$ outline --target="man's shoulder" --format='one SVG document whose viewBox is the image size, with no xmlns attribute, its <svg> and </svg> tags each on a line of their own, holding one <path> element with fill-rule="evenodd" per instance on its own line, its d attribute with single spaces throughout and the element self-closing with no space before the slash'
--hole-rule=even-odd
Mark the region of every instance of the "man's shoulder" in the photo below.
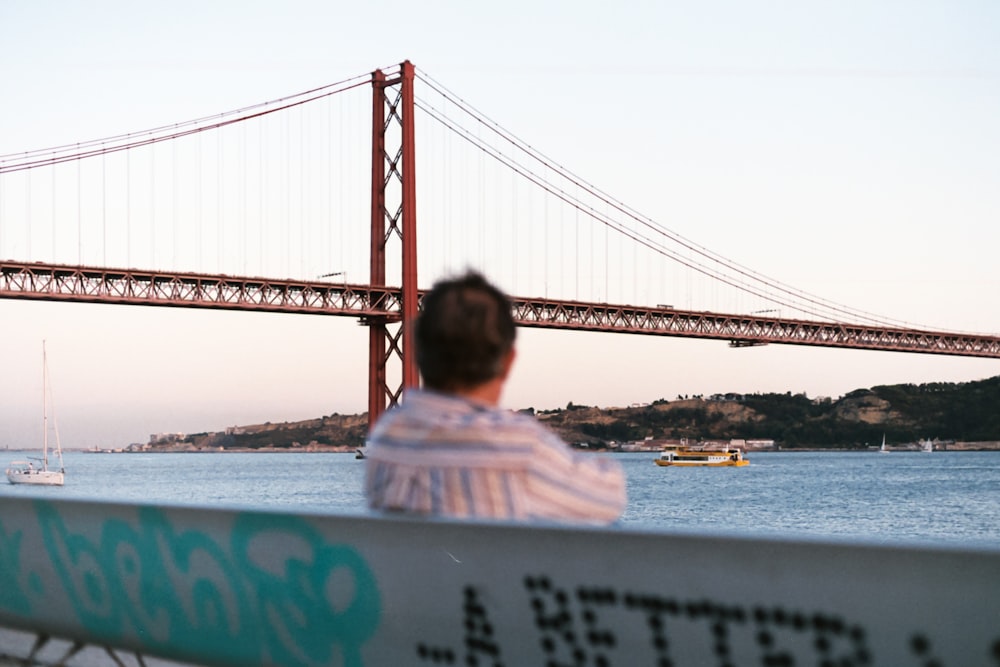
<svg viewBox="0 0 1000 667">
<path fill-rule="evenodd" d="M 500 440 L 521 434 L 525 437 L 538 437 L 542 435 L 555 435 L 553 431 L 530 416 L 502 410 L 486 410 L 474 412 L 426 412 L 411 408 L 384 415 L 376 425 L 371 434 L 372 440 L 384 435 L 391 436 L 406 433 L 419 433 L 432 438 L 446 433 L 459 434 L 478 434 L 479 438 L 486 440 Z"/>
<path fill-rule="evenodd" d="M 412 407 L 392 415 L 386 414 L 375 427 L 370 436 L 371 444 L 409 448 L 420 445 L 424 447 L 466 448 L 475 447 L 488 448 L 550 446 L 563 444 L 556 434 L 531 416 L 498 409 L 489 409 L 470 412 L 430 413 L 417 410 Z"/>
</svg>

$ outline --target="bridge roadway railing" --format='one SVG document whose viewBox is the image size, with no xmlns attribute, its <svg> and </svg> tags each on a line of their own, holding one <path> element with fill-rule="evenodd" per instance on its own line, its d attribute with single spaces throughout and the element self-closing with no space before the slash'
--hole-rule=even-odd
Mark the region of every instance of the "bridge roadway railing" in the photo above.
<svg viewBox="0 0 1000 667">
<path fill-rule="evenodd" d="M 194 664 L 239 667 L 258 665 L 304 666 L 471 665 L 519 667 L 553 665 L 621 667 L 652 666 L 797 665 L 1000 666 L 1000 549 L 886 545 L 653 532 L 630 529 L 475 523 L 263 510 L 243 507 L 211 508 L 8 496 L 0 499 L 0 625 L 69 642 Z"/>
<path fill-rule="evenodd" d="M 66 301 L 340 315 L 390 322 L 400 320 L 402 293 L 399 287 L 352 284 L 327 281 L 301 281 L 242 277 L 217 274 L 169 273 L 131 269 L 115 269 L 0 261 L 0 298 L 37 299 Z M 520 326 L 726 340 L 736 347 L 773 343 L 979 357 L 1000 358 L 1000 336 L 923 330 L 733 314 L 547 299 L 512 297 L 515 318 Z"/>
<path fill-rule="evenodd" d="M 967 356 L 1000 358 L 1000 337 L 987 335 L 954 333 L 852 324 L 682 310 L 540 299 L 526 299 L 515 298 L 513 302 L 515 318 L 521 326 L 583 330 L 728 340 L 734 348 L 772 343 Z"/>
</svg>

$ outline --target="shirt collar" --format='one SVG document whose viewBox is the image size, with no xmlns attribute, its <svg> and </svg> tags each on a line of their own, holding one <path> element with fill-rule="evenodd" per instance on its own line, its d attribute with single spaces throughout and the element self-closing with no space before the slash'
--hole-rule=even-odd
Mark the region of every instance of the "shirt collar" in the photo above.
<svg viewBox="0 0 1000 667">
<path fill-rule="evenodd" d="M 445 409 L 456 412 L 466 413 L 479 412 L 484 412 L 492 410 L 491 406 L 456 395 L 426 388 L 410 388 L 403 393 L 403 403 L 411 406 L 432 408 L 440 410 Z"/>
</svg>

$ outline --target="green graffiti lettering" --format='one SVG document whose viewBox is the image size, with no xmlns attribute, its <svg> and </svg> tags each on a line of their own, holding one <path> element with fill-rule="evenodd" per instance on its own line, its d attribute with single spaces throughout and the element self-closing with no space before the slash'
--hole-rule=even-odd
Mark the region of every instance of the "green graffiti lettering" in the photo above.
<svg viewBox="0 0 1000 667">
<path fill-rule="evenodd" d="M 108 519 L 88 532 L 72 532 L 53 505 L 39 500 L 36 509 L 46 551 L 59 580 L 80 621 L 94 639 L 113 643 L 127 637 L 161 653 L 197 660 L 223 659 L 231 663 L 274 663 L 292 667 L 331 664 L 337 650 L 345 667 L 361 667 L 360 648 L 376 629 L 380 613 L 380 599 L 373 573 L 354 548 L 328 544 L 308 522 L 295 516 L 238 514 L 228 535 L 220 530 L 219 539 L 228 540 L 228 550 L 209 534 L 195 530 L 177 532 L 164 511 L 147 506 L 137 510 L 137 520 Z M 0 533 L 0 564 L 17 556 L 17 540 Z"/>
<path fill-rule="evenodd" d="M 325 544 L 319 534 L 302 518 L 246 514 L 239 517 L 233 530 L 233 553 L 241 570 L 250 580 L 258 596 L 264 618 L 263 628 L 272 658 L 279 664 L 288 665 L 329 664 L 334 647 L 340 647 L 344 667 L 361 667 L 360 648 L 376 630 L 380 613 L 380 602 L 374 575 L 360 556 L 351 548 Z M 283 571 L 275 571 L 261 564 L 260 555 L 264 549 L 272 549 L 278 544 L 289 553 L 283 560 Z"/>
<path fill-rule="evenodd" d="M 20 571 L 20 555 L 21 533 L 17 532 L 9 535 L 0 521 L 0 608 L 19 613 L 27 613 L 30 609 L 30 604 L 17 578 Z"/>
<path fill-rule="evenodd" d="M 36 511 L 45 547 L 51 563 L 81 622 L 87 629 L 102 639 L 114 639 L 118 637 L 122 622 L 120 610 L 112 601 L 110 585 L 107 580 L 100 550 L 94 543 L 82 536 L 70 533 L 52 504 L 39 501 L 36 505 Z"/>
</svg>

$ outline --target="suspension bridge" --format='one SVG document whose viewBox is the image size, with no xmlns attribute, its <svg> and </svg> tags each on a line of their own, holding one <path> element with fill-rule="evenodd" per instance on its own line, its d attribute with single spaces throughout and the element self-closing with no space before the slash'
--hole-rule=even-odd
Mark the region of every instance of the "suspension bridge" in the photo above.
<svg viewBox="0 0 1000 667">
<path fill-rule="evenodd" d="M 506 131 L 409 62 L 295 95 L 218 115 L 76 144 L 0 156 L 0 293 L 1 298 L 318 314 L 357 318 L 369 328 L 369 418 L 374 418 L 418 380 L 406 325 L 418 312 L 424 277 L 477 267 L 510 292 L 520 326 L 715 339 L 739 347 L 770 343 L 1000 358 L 1000 337 L 924 329 L 826 300 L 763 275 L 695 244 L 611 197 Z M 836 544 L 579 528 L 436 523 L 397 518 L 291 514 L 248 508 L 199 508 L 8 496 L 0 513 L 0 624 L 21 633 L 1 632 L 0 664 L 66 665 L 80 657 L 123 665 L 127 652 L 207 665 L 522 664 L 799 664 L 1000 664 L 996 622 L 997 550 Z M 684 563 L 684 577 L 650 577 L 666 562 Z"/>
<path fill-rule="evenodd" d="M 529 327 L 718 339 L 734 347 L 783 344 L 1000 358 L 1000 336 L 922 329 L 809 294 L 701 247 L 612 197 L 521 140 L 427 74 L 406 62 L 308 91 L 224 113 L 100 139 L 0 156 L 0 258 L 0 298 L 322 314 L 357 318 L 369 328 L 369 418 L 373 420 L 419 380 L 407 323 L 417 315 L 423 276 L 436 277 L 474 265 L 511 293 L 518 324 Z"/>
</svg>

